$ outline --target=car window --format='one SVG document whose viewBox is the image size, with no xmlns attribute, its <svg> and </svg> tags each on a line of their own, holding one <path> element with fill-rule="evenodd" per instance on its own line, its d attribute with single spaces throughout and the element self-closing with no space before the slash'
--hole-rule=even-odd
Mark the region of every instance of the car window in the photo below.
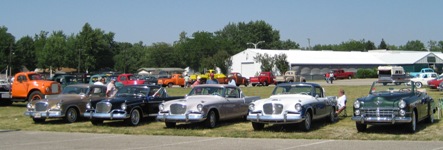
<svg viewBox="0 0 443 150">
<path fill-rule="evenodd" d="M 227 88 L 226 91 L 225 96 L 226 94 L 228 98 L 239 98 L 240 96 L 239 95 L 240 93 L 238 89 L 234 88 Z"/>
</svg>

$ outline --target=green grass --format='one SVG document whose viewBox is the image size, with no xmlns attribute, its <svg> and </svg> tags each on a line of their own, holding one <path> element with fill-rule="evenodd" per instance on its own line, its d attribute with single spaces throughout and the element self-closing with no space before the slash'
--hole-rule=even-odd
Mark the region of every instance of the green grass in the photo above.
<svg viewBox="0 0 443 150">
<path fill-rule="evenodd" d="M 197 124 L 178 124 L 177 128 L 171 129 L 166 129 L 164 123 L 149 119 L 144 120 L 142 124 L 136 127 L 125 126 L 121 121 L 105 121 L 105 124 L 101 126 L 94 126 L 86 119 L 83 121 L 70 124 L 66 124 L 62 120 L 54 119 L 48 119 L 44 124 L 34 124 L 32 119 L 23 115 L 26 108 L 26 103 L 15 103 L 11 106 L 0 106 L 0 129 L 31 131 L 46 131 L 69 132 L 102 133 L 149 135 L 166 135 L 189 136 L 225 137 L 248 138 L 275 138 L 298 139 L 327 139 L 368 140 L 418 140 L 423 141 L 434 140 L 443 141 L 442 121 L 438 120 L 432 125 L 421 121 L 418 125 L 418 129 L 417 133 L 411 134 L 407 133 L 402 125 L 373 126 L 369 126 L 367 132 L 363 133 L 358 133 L 355 127 L 355 122 L 350 119 L 352 112 L 352 105 L 355 99 L 367 95 L 369 86 L 325 86 L 326 94 L 328 96 L 338 95 L 339 88 L 345 89 L 348 100 L 347 106 L 348 117 L 341 117 L 339 121 L 335 123 L 330 123 L 326 120 L 318 120 L 313 122 L 312 130 L 309 132 L 304 132 L 295 125 L 266 125 L 264 131 L 254 131 L 250 122 L 239 120 L 221 122 L 218 127 L 211 129 L 207 129 L 202 127 Z M 268 87 L 241 87 L 246 96 L 259 96 L 263 98 L 269 97 L 274 86 Z M 186 95 L 191 89 L 177 88 L 168 88 L 169 95 Z M 438 99 L 442 97 L 442 93 L 435 90 L 426 89 L 434 99 Z"/>
</svg>

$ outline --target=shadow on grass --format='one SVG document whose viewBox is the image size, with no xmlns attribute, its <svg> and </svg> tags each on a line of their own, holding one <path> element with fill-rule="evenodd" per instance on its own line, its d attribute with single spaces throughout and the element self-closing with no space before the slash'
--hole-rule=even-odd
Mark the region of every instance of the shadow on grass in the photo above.
<svg viewBox="0 0 443 150">
<path fill-rule="evenodd" d="M 338 122 L 330 122 L 328 117 L 325 118 L 320 119 L 316 120 L 313 120 L 311 123 L 311 127 L 309 131 L 307 131 L 303 130 L 303 124 L 301 123 L 282 124 L 266 124 L 265 127 L 262 131 L 282 132 L 305 132 L 314 131 L 322 128 L 328 125 L 334 124 Z M 340 117 L 338 121 L 347 118 L 341 117 Z"/>
<path fill-rule="evenodd" d="M 389 125 L 368 125 L 368 127 L 365 133 L 374 133 L 391 134 L 395 135 L 400 134 L 414 134 L 409 131 L 408 124 L 391 124 Z M 425 120 L 418 122 L 416 126 L 416 132 L 419 132 L 424 129 L 433 125 L 434 124 L 438 124 L 439 120 L 434 120 L 434 123 L 429 123 Z"/>
<path fill-rule="evenodd" d="M 127 123 L 123 120 L 104 120 L 103 124 L 97 126 L 119 127 L 129 127 L 132 125 L 125 124 Z M 56 125 L 63 124 L 70 124 L 63 120 L 63 118 L 49 118 L 51 119 L 46 119 L 45 122 L 39 123 L 35 123 L 38 124 Z M 138 126 L 147 125 L 153 122 L 155 122 L 155 120 L 150 118 L 142 118 Z M 90 121 L 90 119 L 88 118 L 81 117 L 80 119 L 73 123 L 91 122 Z"/>
<path fill-rule="evenodd" d="M 207 129 L 209 128 L 204 125 L 204 122 L 198 122 L 194 123 L 177 123 L 175 129 L 187 129 L 194 130 Z M 215 128 L 226 126 L 228 126 L 236 124 L 242 122 L 247 122 L 242 118 L 237 118 L 239 119 L 234 119 L 222 121 L 218 121 Z M 168 129 L 165 125 L 164 128 L 164 129 Z"/>
</svg>

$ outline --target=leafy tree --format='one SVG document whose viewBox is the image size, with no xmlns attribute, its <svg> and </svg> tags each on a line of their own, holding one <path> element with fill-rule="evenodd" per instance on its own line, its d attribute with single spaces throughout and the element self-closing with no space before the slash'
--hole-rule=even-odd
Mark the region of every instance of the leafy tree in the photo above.
<svg viewBox="0 0 443 150">
<path fill-rule="evenodd" d="M 17 64 L 25 66 L 30 70 L 35 70 L 37 66 L 35 45 L 34 40 L 32 37 L 28 36 L 25 36 L 21 38 L 16 42 L 16 48 L 14 52 L 15 53 L 14 56 L 18 59 L 14 59 L 14 62 Z"/>
<path fill-rule="evenodd" d="M 388 49 L 387 45 L 384 40 L 385 39 L 382 39 L 378 47 L 378 49 Z"/>
<path fill-rule="evenodd" d="M 430 51 L 435 52 L 439 52 L 443 51 L 443 47 L 441 47 L 437 44 L 440 44 L 436 41 L 431 40 L 428 42 L 428 46 L 430 49 Z"/>
<path fill-rule="evenodd" d="M 65 52 L 67 47 L 66 46 L 66 37 L 63 33 L 62 31 L 58 31 L 54 32 L 47 38 L 45 43 L 42 49 L 37 54 L 37 59 L 38 61 L 37 66 L 43 69 L 48 69 L 46 68 L 55 67 L 52 69 L 63 67 L 61 62 L 65 61 L 64 58 Z"/>
<path fill-rule="evenodd" d="M 426 51 L 424 44 L 420 41 L 418 40 L 414 40 L 416 41 L 408 41 L 406 44 L 399 47 L 400 49 L 410 51 Z"/>
<path fill-rule="evenodd" d="M 162 42 L 158 42 L 160 43 L 153 43 L 151 47 L 150 45 L 148 48 L 148 52 L 146 57 L 149 62 L 150 62 L 148 66 L 153 67 L 173 67 L 175 64 L 176 56 L 174 50 L 174 48 L 170 45 L 166 43 Z"/>
<path fill-rule="evenodd" d="M 274 55 L 275 60 L 275 64 L 277 68 L 280 72 L 280 74 L 284 74 L 285 72 L 289 70 L 289 62 L 287 60 L 287 55 L 285 54 Z"/>
<path fill-rule="evenodd" d="M 12 60 L 12 57 L 14 55 L 10 55 L 13 50 L 15 41 L 15 37 L 10 33 L 7 32 L 8 28 L 4 26 L 1 26 L 0 29 L 0 67 L 0 71 L 3 72 L 6 67 L 9 63 L 10 56 Z M 13 67 L 17 67 L 18 66 L 14 64 Z"/>
<path fill-rule="evenodd" d="M 229 68 L 232 64 L 232 59 L 231 61 L 230 56 L 227 51 L 223 50 L 219 50 L 214 56 L 210 57 L 202 58 L 202 65 L 201 63 L 202 68 L 214 69 L 218 66 L 223 73 L 228 73 L 230 68 Z"/>
<path fill-rule="evenodd" d="M 365 50 L 364 48 L 365 51 L 372 50 L 376 49 L 376 48 L 373 42 L 372 42 L 368 40 L 366 43 Z"/>
<path fill-rule="evenodd" d="M 116 54 L 113 58 L 114 62 L 115 62 L 114 69 L 124 71 L 122 72 L 126 72 L 128 69 L 128 67 L 127 58 L 128 60 L 130 56 L 127 55 L 130 53 L 126 52 L 134 46 L 130 43 L 126 42 L 120 42 L 116 44 Z M 141 55 L 144 56 L 145 56 L 145 54 Z"/>
<path fill-rule="evenodd" d="M 261 55 L 263 54 L 257 54 L 257 55 L 252 58 L 254 59 L 256 63 L 261 63 L 261 66 L 260 67 L 262 72 L 272 72 L 273 66 L 274 68 L 275 60 L 272 56 L 270 56 L 267 54 Z"/>
</svg>

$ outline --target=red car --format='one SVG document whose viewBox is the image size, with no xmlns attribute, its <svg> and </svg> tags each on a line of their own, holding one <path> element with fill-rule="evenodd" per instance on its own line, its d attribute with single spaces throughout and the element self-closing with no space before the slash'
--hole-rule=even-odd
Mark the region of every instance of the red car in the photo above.
<svg viewBox="0 0 443 150">
<path fill-rule="evenodd" d="M 443 75 L 438 76 L 437 78 L 430 80 L 427 82 L 429 87 L 432 89 L 437 89 L 437 88 L 443 80 Z"/>
</svg>

